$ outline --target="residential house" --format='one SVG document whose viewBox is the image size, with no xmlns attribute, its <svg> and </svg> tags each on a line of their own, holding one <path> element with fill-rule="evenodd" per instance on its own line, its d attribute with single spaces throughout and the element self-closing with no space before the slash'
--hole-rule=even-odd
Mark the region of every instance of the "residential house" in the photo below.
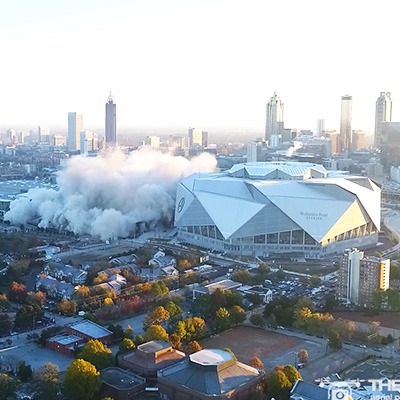
<svg viewBox="0 0 400 400">
<path fill-rule="evenodd" d="M 74 285 L 65 282 L 61 282 L 54 278 L 50 276 L 40 276 L 36 283 L 36 290 L 44 290 L 49 297 L 60 299 L 65 299 L 70 300 L 72 296 L 75 291 Z"/>
</svg>

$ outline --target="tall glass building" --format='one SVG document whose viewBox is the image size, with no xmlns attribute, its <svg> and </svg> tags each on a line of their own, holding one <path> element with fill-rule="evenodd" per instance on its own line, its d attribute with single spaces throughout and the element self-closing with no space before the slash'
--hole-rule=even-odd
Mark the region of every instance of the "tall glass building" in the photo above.
<svg viewBox="0 0 400 400">
<path fill-rule="evenodd" d="M 382 143 L 382 138 L 383 122 L 392 122 L 392 107 L 391 92 L 381 92 L 376 102 L 375 121 L 374 144 L 375 148 L 381 149 Z"/>
</svg>

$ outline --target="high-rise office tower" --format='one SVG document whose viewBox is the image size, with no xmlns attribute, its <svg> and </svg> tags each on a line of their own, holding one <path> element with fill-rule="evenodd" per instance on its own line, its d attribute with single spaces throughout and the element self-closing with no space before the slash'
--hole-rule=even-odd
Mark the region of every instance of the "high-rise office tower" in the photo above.
<svg viewBox="0 0 400 400">
<path fill-rule="evenodd" d="M 68 112 L 68 136 L 67 141 L 68 151 L 76 151 L 80 150 L 80 132 L 83 131 L 83 116 L 74 112 Z"/>
<path fill-rule="evenodd" d="M 195 128 L 189 128 L 188 133 L 188 141 L 189 147 L 192 147 L 196 145 L 204 147 L 208 147 L 208 132 L 201 130 L 203 129 Z"/>
<path fill-rule="evenodd" d="M 111 92 L 110 92 L 106 105 L 105 125 L 105 129 L 106 147 L 116 147 L 116 105 L 112 96 Z"/>
<path fill-rule="evenodd" d="M 382 126 L 384 122 L 391 122 L 392 118 L 392 107 L 391 92 L 381 92 L 376 102 L 375 123 L 374 144 L 375 148 L 381 148 L 382 142 Z"/>
<path fill-rule="evenodd" d="M 38 142 L 41 143 L 49 143 L 50 141 L 50 133 L 49 128 L 41 125 L 39 125 L 38 128 Z"/>
<path fill-rule="evenodd" d="M 272 142 L 277 142 L 273 137 L 279 135 L 283 129 L 284 125 L 284 106 L 283 104 L 275 92 L 267 105 L 266 114 L 266 121 L 265 140 L 270 146 Z"/>
<path fill-rule="evenodd" d="M 352 112 L 352 104 L 353 98 L 347 94 L 342 97 L 341 109 L 340 118 L 340 133 L 341 151 L 347 151 L 351 150 L 351 144 L 352 132 L 351 128 Z"/>
<path fill-rule="evenodd" d="M 325 119 L 317 119 L 317 135 L 319 136 L 323 135 L 323 134 L 325 130 Z"/>
</svg>

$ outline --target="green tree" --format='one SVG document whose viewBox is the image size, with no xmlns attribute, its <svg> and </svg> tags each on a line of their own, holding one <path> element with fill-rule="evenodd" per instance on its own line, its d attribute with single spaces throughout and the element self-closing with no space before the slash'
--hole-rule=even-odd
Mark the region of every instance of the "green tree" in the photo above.
<svg viewBox="0 0 400 400">
<path fill-rule="evenodd" d="M 114 358 L 110 349 L 104 346 L 102 342 L 98 340 L 89 340 L 84 346 L 80 352 L 79 351 L 78 357 L 92 364 L 99 370 L 112 366 L 114 362 Z"/>
<path fill-rule="evenodd" d="M 185 327 L 186 333 L 184 339 L 188 342 L 192 340 L 197 340 L 201 338 L 204 334 L 205 328 L 206 327 L 204 319 L 198 317 L 194 317 L 192 318 L 188 318 L 184 320 Z"/>
<path fill-rule="evenodd" d="M 77 359 L 70 364 L 65 373 L 64 382 L 64 391 L 71 400 L 93 400 L 97 399 L 101 385 L 100 375 L 95 366 L 89 362 L 82 359 Z"/>
<path fill-rule="evenodd" d="M 166 331 L 161 325 L 150 325 L 145 332 L 144 337 L 145 342 L 147 342 L 153 340 L 161 340 L 168 341 L 169 339 L 168 333 Z"/>
<path fill-rule="evenodd" d="M 276 367 L 272 373 L 266 378 L 265 385 L 265 391 L 269 399 L 273 398 L 277 400 L 285 400 L 289 397 L 289 393 L 293 385 L 292 384 L 286 375 L 282 367 Z"/>
<path fill-rule="evenodd" d="M 125 338 L 128 338 L 133 340 L 134 336 L 134 332 L 133 328 L 129 325 L 125 328 L 124 333 Z"/>
<path fill-rule="evenodd" d="M 159 325 L 164 321 L 168 321 L 170 318 L 170 313 L 162 306 L 158 306 L 152 311 L 148 313 L 145 320 L 144 321 L 143 325 L 145 329 L 150 326 L 153 325 Z"/>
<path fill-rule="evenodd" d="M 274 314 L 270 314 L 270 316 L 268 318 L 268 322 L 269 326 L 273 329 L 276 329 L 278 326 L 277 320 Z"/>
<path fill-rule="evenodd" d="M 125 353 L 132 350 L 136 347 L 133 341 L 134 340 L 132 340 L 128 338 L 124 338 L 119 344 L 119 352 L 121 353 Z"/>
<path fill-rule="evenodd" d="M 185 323 L 182 321 L 178 321 L 175 328 L 174 333 L 175 334 L 181 339 L 184 338 L 187 332 L 186 331 Z"/>
<path fill-rule="evenodd" d="M 12 397 L 15 393 L 17 388 L 17 382 L 14 378 L 10 377 L 6 374 L 2 373 L 0 373 L 0 400 L 7 400 Z"/>
<path fill-rule="evenodd" d="M 314 275 L 310 277 L 309 280 L 310 285 L 314 287 L 317 287 L 321 285 L 321 281 L 320 277 L 319 277 L 315 275 Z"/>
<path fill-rule="evenodd" d="M 25 382 L 29 381 L 32 377 L 33 372 L 31 366 L 27 364 L 26 363 L 25 361 L 21 361 L 18 363 L 17 370 L 17 377 L 23 382 Z"/>
<path fill-rule="evenodd" d="M 38 399 L 55 400 L 59 399 L 60 386 L 59 377 L 59 370 L 57 366 L 49 362 L 48 362 L 37 370 L 34 376 L 34 382 L 36 394 Z"/>
<path fill-rule="evenodd" d="M 171 318 L 179 318 L 181 317 L 183 312 L 181 308 L 181 307 L 174 302 L 172 301 L 168 301 L 164 306 L 164 308 L 169 314 Z"/>
<path fill-rule="evenodd" d="M 302 379 L 301 375 L 297 369 L 297 368 L 292 365 L 285 365 L 283 369 L 284 372 L 287 377 L 292 385 L 294 385 L 295 384 L 297 380 L 302 380 Z"/>
<path fill-rule="evenodd" d="M 16 314 L 15 321 L 15 326 L 20 328 L 35 327 L 37 321 L 41 320 L 45 312 L 37 305 L 26 305 L 19 308 Z"/>
<path fill-rule="evenodd" d="M 333 293 L 327 293 L 325 296 L 325 304 L 324 308 L 326 312 L 331 312 L 335 310 L 338 305 L 338 302 Z"/>
<path fill-rule="evenodd" d="M 10 317 L 7 313 L 0 313 L 0 334 L 9 333 L 10 330 L 12 329 L 13 323 Z"/>
<path fill-rule="evenodd" d="M 227 329 L 231 326 L 230 314 L 228 310 L 226 308 L 222 307 L 216 311 L 216 328 L 219 332 L 223 331 Z"/>
<path fill-rule="evenodd" d="M 258 327 L 262 327 L 265 325 L 265 321 L 264 317 L 260 314 L 253 314 L 252 316 L 251 314 L 250 320 L 251 324 Z"/>
<path fill-rule="evenodd" d="M 336 351 L 342 348 L 342 341 L 340 335 L 337 331 L 331 331 L 329 334 L 328 343 L 329 347 L 335 351 Z"/>
<path fill-rule="evenodd" d="M 237 305 L 235 305 L 232 309 L 230 313 L 230 315 L 231 323 L 235 325 L 243 323 L 246 319 L 246 315 L 245 310 L 241 307 Z"/>
</svg>

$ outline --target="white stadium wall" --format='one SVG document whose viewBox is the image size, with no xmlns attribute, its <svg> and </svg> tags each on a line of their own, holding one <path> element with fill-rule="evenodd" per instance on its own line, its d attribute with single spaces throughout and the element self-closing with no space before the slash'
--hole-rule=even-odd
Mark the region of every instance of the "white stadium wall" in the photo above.
<svg viewBox="0 0 400 400">
<path fill-rule="evenodd" d="M 181 241 L 213 250 L 239 255 L 269 256 L 276 253 L 288 253 L 308 258 L 319 258 L 329 254 L 341 253 L 348 247 L 369 247 L 377 243 L 380 226 L 380 188 L 367 178 L 346 176 L 330 178 L 327 171 L 319 165 L 305 163 L 280 162 L 276 163 L 254 163 L 234 165 L 228 172 L 208 174 L 195 174 L 182 180 L 178 185 L 175 212 L 175 225 L 178 229 L 178 237 Z"/>
</svg>

